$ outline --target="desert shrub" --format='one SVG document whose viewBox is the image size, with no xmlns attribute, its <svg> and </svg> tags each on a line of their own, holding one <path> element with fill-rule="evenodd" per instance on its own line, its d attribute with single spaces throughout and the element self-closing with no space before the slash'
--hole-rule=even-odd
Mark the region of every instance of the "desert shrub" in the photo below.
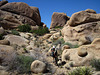
<svg viewBox="0 0 100 75">
<path fill-rule="evenodd" d="M 62 37 L 61 39 L 59 39 L 53 42 L 53 45 L 64 44 L 65 42 Z"/>
<path fill-rule="evenodd" d="M 71 43 L 67 42 L 62 45 L 67 45 L 71 48 L 78 48 L 80 46 L 76 44 L 77 45 L 72 45 Z"/>
<path fill-rule="evenodd" d="M 18 30 L 22 32 L 29 32 L 31 29 L 30 25 L 26 24 L 18 26 Z"/>
<path fill-rule="evenodd" d="M 3 21 L 3 18 L 0 18 L 0 21 Z"/>
<path fill-rule="evenodd" d="M 77 68 L 71 72 L 68 73 L 68 75 L 92 75 L 93 73 L 90 68 L 86 67 L 80 67 L 78 68 Z"/>
<path fill-rule="evenodd" d="M 100 71 L 100 59 L 92 59 L 90 63 L 90 65 L 96 69 L 96 70 Z"/>
<path fill-rule="evenodd" d="M 31 64 L 34 60 L 32 57 L 23 55 L 17 55 L 13 61 L 9 64 L 9 70 L 17 70 L 18 73 L 30 73 L 30 68 Z"/>
<path fill-rule="evenodd" d="M 0 40 L 4 39 L 3 38 L 3 35 L 1 33 L 0 35 Z"/>
<path fill-rule="evenodd" d="M 40 26 L 38 30 L 32 30 L 29 32 L 34 33 L 38 35 L 41 36 L 47 33 L 49 33 L 49 29 L 47 27 L 45 28 L 41 27 Z"/>
<path fill-rule="evenodd" d="M 76 44 L 77 45 L 73 45 L 73 48 L 78 48 L 80 46 Z"/>
<path fill-rule="evenodd" d="M 61 26 L 57 26 L 53 28 L 57 29 L 57 28 L 61 29 L 64 27 Z"/>
<path fill-rule="evenodd" d="M 11 33 L 14 35 L 19 35 L 19 32 L 15 30 L 11 30 Z"/>
</svg>

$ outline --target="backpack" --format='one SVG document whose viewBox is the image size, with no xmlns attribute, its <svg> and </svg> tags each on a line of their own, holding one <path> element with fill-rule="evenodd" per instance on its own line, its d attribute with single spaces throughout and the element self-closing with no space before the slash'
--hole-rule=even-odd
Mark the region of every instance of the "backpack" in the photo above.
<svg viewBox="0 0 100 75">
<path fill-rule="evenodd" d="M 54 49 L 51 49 L 51 56 L 54 57 L 55 57 L 55 53 Z"/>
<path fill-rule="evenodd" d="M 54 55 L 57 56 L 57 50 L 55 50 Z"/>
</svg>

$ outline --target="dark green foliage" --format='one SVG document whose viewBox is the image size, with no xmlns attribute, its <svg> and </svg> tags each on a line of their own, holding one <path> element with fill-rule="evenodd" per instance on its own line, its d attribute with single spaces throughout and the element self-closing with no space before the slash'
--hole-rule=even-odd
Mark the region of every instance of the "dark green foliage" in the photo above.
<svg viewBox="0 0 100 75">
<path fill-rule="evenodd" d="M 38 30 L 32 30 L 29 32 L 34 33 L 40 36 L 45 35 L 43 34 L 49 33 L 49 31 L 47 27 L 45 28 L 41 27 L 40 26 Z"/>
<path fill-rule="evenodd" d="M 78 48 L 80 46 L 78 45 L 72 45 L 71 43 L 67 42 L 62 45 L 67 45 L 71 48 Z"/>
<path fill-rule="evenodd" d="M 11 30 L 11 33 L 14 35 L 19 35 L 19 32 L 15 30 Z"/>
<path fill-rule="evenodd" d="M 4 39 L 3 38 L 3 35 L 1 33 L 0 35 L 0 40 Z"/>
<path fill-rule="evenodd" d="M 60 36 L 62 36 L 61 30 L 60 32 Z"/>
<path fill-rule="evenodd" d="M 56 29 L 58 28 L 61 29 L 64 27 L 60 26 L 57 26 L 53 28 L 57 28 Z"/>
<path fill-rule="evenodd" d="M 62 37 L 61 39 L 59 39 L 53 42 L 53 45 L 64 44 L 65 42 Z"/>
<path fill-rule="evenodd" d="M 18 26 L 18 30 L 22 32 L 29 32 L 31 29 L 30 25 L 26 24 Z"/>
<path fill-rule="evenodd" d="M 89 69 L 91 68 L 85 67 L 81 67 L 77 68 L 71 72 L 67 74 L 70 75 L 92 75 L 94 73 Z"/>
<path fill-rule="evenodd" d="M 92 67 L 96 68 L 96 70 L 100 71 L 100 59 L 92 59 L 90 63 L 90 64 Z"/>
<path fill-rule="evenodd" d="M 19 56 L 15 56 L 17 57 L 12 61 L 11 62 L 9 65 L 9 70 L 17 70 L 18 73 L 29 73 L 30 72 L 30 68 L 31 64 L 34 60 L 34 59 L 28 56 L 21 55 L 17 55 Z"/>
<path fill-rule="evenodd" d="M 3 18 L 0 18 L 0 21 L 3 21 Z"/>
</svg>

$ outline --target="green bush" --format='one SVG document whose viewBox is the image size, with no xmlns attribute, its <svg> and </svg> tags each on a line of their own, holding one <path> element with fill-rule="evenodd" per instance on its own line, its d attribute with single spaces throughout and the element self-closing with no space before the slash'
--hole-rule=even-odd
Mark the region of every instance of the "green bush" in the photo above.
<svg viewBox="0 0 100 75">
<path fill-rule="evenodd" d="M 1 33 L 0 35 L 0 40 L 4 39 L 3 38 L 3 35 Z"/>
<path fill-rule="evenodd" d="M 96 69 L 96 70 L 100 71 L 100 59 L 92 59 L 90 63 L 90 65 Z"/>
<path fill-rule="evenodd" d="M 3 21 L 3 18 L 0 18 L 0 21 Z"/>
<path fill-rule="evenodd" d="M 27 24 L 22 25 L 18 26 L 18 30 L 22 32 L 29 32 L 31 30 L 31 26 Z"/>
<path fill-rule="evenodd" d="M 60 26 L 57 26 L 53 28 L 57 28 L 56 29 L 58 28 L 61 29 L 64 27 Z"/>
<path fill-rule="evenodd" d="M 47 27 L 45 28 L 41 27 L 40 26 L 38 30 L 32 30 L 29 32 L 34 33 L 40 36 L 45 35 L 43 34 L 49 33 L 49 31 Z"/>
<path fill-rule="evenodd" d="M 71 43 L 67 42 L 62 45 L 67 45 L 71 48 L 78 48 L 80 46 L 78 45 L 72 45 Z"/>
<path fill-rule="evenodd" d="M 85 67 L 81 67 L 77 68 L 71 72 L 68 73 L 68 75 L 92 75 L 94 73 L 89 69 L 91 68 Z"/>
<path fill-rule="evenodd" d="M 17 70 L 18 73 L 30 73 L 30 68 L 31 64 L 34 60 L 34 59 L 28 56 L 21 55 L 17 55 L 19 56 L 15 56 L 17 57 L 12 61 L 11 62 L 9 65 L 9 70 Z"/>
<path fill-rule="evenodd" d="M 11 33 L 14 35 L 19 35 L 19 32 L 15 30 L 11 30 Z"/>
<path fill-rule="evenodd" d="M 61 39 L 59 39 L 53 42 L 53 45 L 64 44 L 65 42 L 62 37 Z"/>
</svg>

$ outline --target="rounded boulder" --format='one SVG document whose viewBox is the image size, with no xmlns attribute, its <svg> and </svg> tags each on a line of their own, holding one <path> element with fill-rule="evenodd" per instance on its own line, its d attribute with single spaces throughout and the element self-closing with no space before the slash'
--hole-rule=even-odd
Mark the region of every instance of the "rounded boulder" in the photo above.
<svg viewBox="0 0 100 75">
<path fill-rule="evenodd" d="M 31 71 L 35 73 L 42 73 L 46 71 L 46 64 L 41 61 L 37 60 L 36 59 L 33 63 L 32 61 L 31 67 Z"/>
</svg>

